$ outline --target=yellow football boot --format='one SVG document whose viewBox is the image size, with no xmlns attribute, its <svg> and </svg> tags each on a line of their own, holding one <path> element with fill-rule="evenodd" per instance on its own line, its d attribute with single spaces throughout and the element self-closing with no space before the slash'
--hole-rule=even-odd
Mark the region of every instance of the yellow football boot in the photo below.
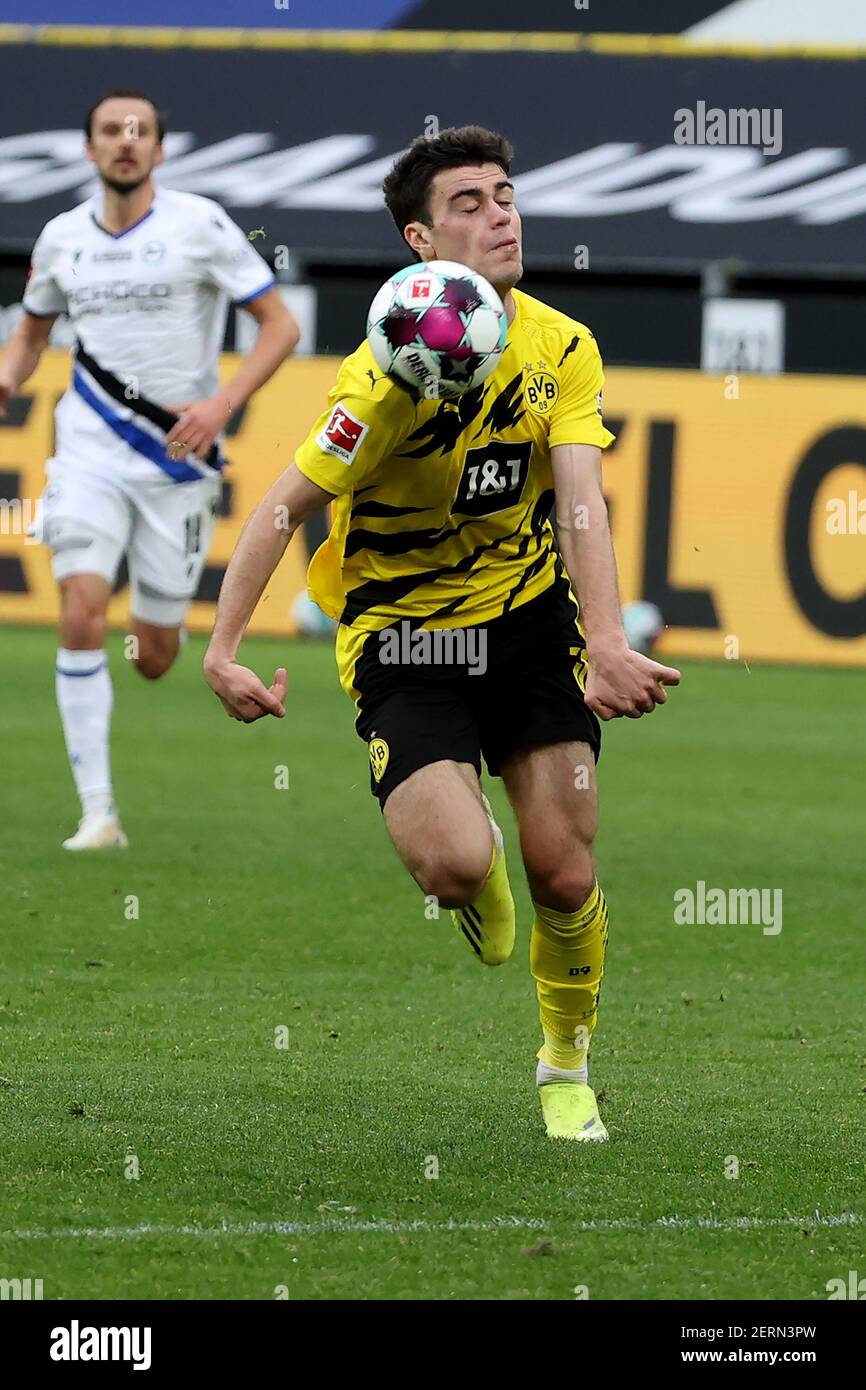
<svg viewBox="0 0 866 1390">
<path fill-rule="evenodd" d="M 538 1091 L 548 1136 L 582 1142 L 602 1142 L 608 1139 L 608 1133 L 599 1116 L 595 1093 L 589 1085 L 578 1082 L 554 1082 L 539 1086 Z"/>
</svg>

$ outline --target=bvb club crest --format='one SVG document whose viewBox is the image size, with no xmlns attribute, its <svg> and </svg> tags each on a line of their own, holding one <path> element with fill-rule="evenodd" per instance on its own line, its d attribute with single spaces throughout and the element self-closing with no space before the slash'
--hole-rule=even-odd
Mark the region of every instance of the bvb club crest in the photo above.
<svg viewBox="0 0 866 1390">
<path fill-rule="evenodd" d="M 532 370 L 525 376 L 523 392 L 525 404 L 535 415 L 547 415 L 556 403 L 559 393 L 559 384 L 555 378 L 550 372 L 543 370 Z"/>
<path fill-rule="evenodd" d="M 380 781 L 386 769 L 389 758 L 389 748 L 385 740 L 378 738 L 372 738 L 369 744 L 369 753 L 373 777 L 376 783 Z"/>
</svg>

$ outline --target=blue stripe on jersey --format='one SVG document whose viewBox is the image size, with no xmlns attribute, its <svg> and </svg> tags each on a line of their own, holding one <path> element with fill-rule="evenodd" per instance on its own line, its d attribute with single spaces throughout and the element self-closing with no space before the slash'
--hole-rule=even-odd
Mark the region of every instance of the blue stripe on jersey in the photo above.
<svg viewBox="0 0 866 1390">
<path fill-rule="evenodd" d="M 120 239 L 128 234 L 137 228 L 152 215 L 155 210 L 153 204 L 141 217 L 128 227 L 117 233 L 113 233 L 101 224 L 93 212 L 91 212 L 91 218 L 94 224 L 105 234 L 115 240 Z"/>
<path fill-rule="evenodd" d="M 113 432 L 137 452 L 141 454 L 165 472 L 176 482 L 199 480 L 206 475 L 183 460 L 174 460 L 157 440 L 130 420 L 126 420 L 115 414 L 91 389 L 80 372 L 76 368 L 73 372 L 73 388 L 100 416 Z"/>
<path fill-rule="evenodd" d="M 272 277 L 258 289 L 247 295 L 244 298 L 234 301 L 237 305 L 242 306 L 250 302 L 258 297 L 274 286 L 277 281 Z"/>
<path fill-rule="evenodd" d="M 69 677 L 80 677 L 91 676 L 105 669 L 106 663 L 104 660 L 93 667 L 83 671 L 77 670 L 68 670 L 56 665 L 56 670 L 58 674 Z"/>
</svg>

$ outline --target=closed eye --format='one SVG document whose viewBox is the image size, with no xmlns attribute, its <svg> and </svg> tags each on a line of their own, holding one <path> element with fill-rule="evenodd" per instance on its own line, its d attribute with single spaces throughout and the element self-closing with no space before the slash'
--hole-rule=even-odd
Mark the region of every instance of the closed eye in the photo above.
<svg viewBox="0 0 866 1390">
<path fill-rule="evenodd" d="M 459 211 L 466 213 L 473 213 L 479 210 L 481 205 L 476 203 L 475 205 L 459 209 Z M 508 208 L 513 207 L 514 203 L 513 199 L 508 200 L 496 200 L 498 206 Z"/>
</svg>

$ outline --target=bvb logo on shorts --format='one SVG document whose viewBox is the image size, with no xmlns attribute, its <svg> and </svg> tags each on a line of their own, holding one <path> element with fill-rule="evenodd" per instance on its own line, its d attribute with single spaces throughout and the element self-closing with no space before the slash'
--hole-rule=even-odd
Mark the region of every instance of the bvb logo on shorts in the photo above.
<svg viewBox="0 0 866 1390">
<path fill-rule="evenodd" d="M 380 781 L 386 769 L 389 758 L 389 748 L 385 740 L 378 738 L 372 738 L 369 744 L 369 753 L 373 777 L 376 783 Z"/>
<path fill-rule="evenodd" d="M 559 384 L 551 374 L 545 371 L 533 371 L 527 377 L 524 384 L 524 399 L 527 406 L 534 414 L 544 415 L 548 414 L 558 399 L 559 391 Z"/>
</svg>

